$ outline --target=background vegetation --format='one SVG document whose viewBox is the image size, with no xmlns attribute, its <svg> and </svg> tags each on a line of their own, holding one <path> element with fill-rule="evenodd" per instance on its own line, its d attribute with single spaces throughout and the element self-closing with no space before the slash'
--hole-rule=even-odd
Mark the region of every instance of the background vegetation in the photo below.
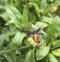
<svg viewBox="0 0 60 62">
<path fill-rule="evenodd" d="M 60 0 L 0 0 L 0 62 L 60 62 Z M 45 35 L 41 35 L 37 34 L 41 40 L 40 39 L 41 43 L 36 43 L 34 39 L 30 36 L 23 32 L 22 33 L 22 29 L 21 31 L 22 27 L 26 29 L 36 29 L 41 28 L 43 30 L 44 34 Z"/>
</svg>

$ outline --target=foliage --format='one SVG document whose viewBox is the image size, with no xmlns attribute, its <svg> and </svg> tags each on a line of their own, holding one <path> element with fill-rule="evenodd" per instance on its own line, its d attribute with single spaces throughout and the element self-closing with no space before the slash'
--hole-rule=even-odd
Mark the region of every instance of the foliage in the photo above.
<svg viewBox="0 0 60 62">
<path fill-rule="evenodd" d="M 0 0 L 0 62 L 31 62 L 29 61 L 34 62 L 60 62 L 60 18 L 58 12 L 59 12 L 59 8 L 58 8 L 60 4 L 60 0 Z M 34 29 L 32 30 L 36 29 L 36 30 L 38 29 L 41 28 L 41 30 L 43 33 L 43 35 L 37 34 L 37 33 L 31 34 L 28 34 L 24 32 L 23 33 L 23 29 Z M 35 34 L 36 34 L 36 37 L 33 38 L 33 36 L 35 36 Z M 37 41 L 39 40 L 40 42 Z"/>
</svg>

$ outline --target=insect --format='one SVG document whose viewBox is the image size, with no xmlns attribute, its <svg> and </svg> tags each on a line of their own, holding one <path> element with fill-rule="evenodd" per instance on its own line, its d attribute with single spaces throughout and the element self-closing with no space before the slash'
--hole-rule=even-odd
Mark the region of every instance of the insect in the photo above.
<svg viewBox="0 0 60 62">
<path fill-rule="evenodd" d="M 36 34 L 34 33 L 39 34 L 44 34 L 41 29 L 42 28 L 37 28 L 39 29 L 22 29 L 22 33 L 23 32 L 27 34 Z"/>
<path fill-rule="evenodd" d="M 22 29 L 22 32 L 26 33 L 26 34 L 31 36 L 36 42 L 36 43 L 40 43 L 41 41 L 40 36 L 39 38 L 38 34 L 43 35 L 44 33 L 41 28 L 37 28 L 39 29 Z"/>
</svg>

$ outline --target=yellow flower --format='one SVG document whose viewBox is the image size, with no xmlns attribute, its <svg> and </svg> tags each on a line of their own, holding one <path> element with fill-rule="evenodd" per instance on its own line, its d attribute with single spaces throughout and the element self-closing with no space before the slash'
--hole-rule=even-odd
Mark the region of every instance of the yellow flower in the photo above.
<svg viewBox="0 0 60 62">
<path fill-rule="evenodd" d="M 55 0 L 50 0 L 50 2 L 53 2 Z"/>
<path fill-rule="evenodd" d="M 51 12 L 56 12 L 58 8 L 57 6 L 53 6 Z"/>
</svg>

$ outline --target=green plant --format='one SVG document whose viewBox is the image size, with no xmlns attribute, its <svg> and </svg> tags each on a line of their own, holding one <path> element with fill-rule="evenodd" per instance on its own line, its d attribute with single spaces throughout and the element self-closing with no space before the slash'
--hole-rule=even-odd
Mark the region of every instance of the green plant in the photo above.
<svg viewBox="0 0 60 62">
<path fill-rule="evenodd" d="M 60 62 L 60 19 L 58 15 L 54 13 L 52 15 L 51 10 L 53 6 L 57 6 L 60 5 L 60 1 L 58 0 L 59 1 L 55 1 L 51 2 L 50 0 L 9 0 L 11 1 L 7 0 L 0 0 L 0 61 L 3 62 Z M 35 33 L 33 34 L 26 34 L 26 33 L 21 30 L 23 29 L 28 29 L 26 30 L 30 29 L 28 30 L 32 29 L 36 29 L 37 30 L 38 28 L 42 28 L 41 29 L 44 34 L 42 35 Z M 39 37 L 37 38 L 37 37 L 34 39 L 35 34 Z M 37 42 L 38 40 L 41 42 Z M 36 38 L 37 40 L 36 42 Z"/>
</svg>

